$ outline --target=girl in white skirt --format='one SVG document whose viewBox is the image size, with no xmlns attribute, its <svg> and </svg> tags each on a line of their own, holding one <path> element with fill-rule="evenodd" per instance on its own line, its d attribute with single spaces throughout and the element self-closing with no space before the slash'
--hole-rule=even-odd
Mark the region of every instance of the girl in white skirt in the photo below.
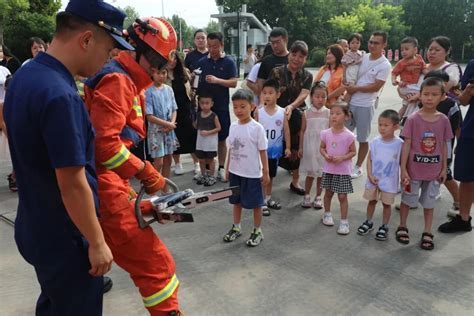
<svg viewBox="0 0 474 316">
<path fill-rule="evenodd" d="M 312 107 L 303 113 L 302 122 L 302 127 L 300 132 L 299 153 L 299 157 L 301 158 L 300 173 L 306 173 L 305 188 L 305 195 L 302 203 L 302 207 L 307 208 L 313 207 L 316 209 L 323 209 L 321 197 L 322 190 L 321 185 L 322 170 L 324 158 L 322 156 L 320 150 L 320 135 L 321 131 L 329 128 L 329 109 L 325 107 L 328 93 L 326 85 L 323 81 L 316 81 L 310 91 Z M 316 185 L 316 196 L 312 204 L 311 200 L 310 193 L 315 178 L 317 178 Z"/>
<path fill-rule="evenodd" d="M 337 233 L 343 235 L 349 234 L 348 211 L 348 193 L 353 193 L 353 189 L 351 176 L 352 168 L 352 159 L 356 154 L 355 139 L 355 135 L 345 127 L 344 123 L 349 117 L 349 110 L 345 103 L 336 102 L 330 110 L 330 122 L 331 128 L 321 131 L 321 141 L 320 150 L 322 155 L 325 160 L 323 164 L 322 186 L 325 190 L 324 201 L 324 211 L 322 219 L 323 224 L 327 226 L 333 226 L 334 222 L 330 211 L 332 198 L 335 192 L 340 203 L 341 215 L 340 224 Z"/>
</svg>

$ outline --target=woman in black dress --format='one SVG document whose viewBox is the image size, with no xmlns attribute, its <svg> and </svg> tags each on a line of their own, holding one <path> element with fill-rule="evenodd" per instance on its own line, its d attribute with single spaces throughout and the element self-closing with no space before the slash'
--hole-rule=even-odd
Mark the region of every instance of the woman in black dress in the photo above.
<svg viewBox="0 0 474 316">
<path fill-rule="evenodd" d="M 180 154 L 192 154 L 195 172 L 199 172 L 199 166 L 198 159 L 194 156 L 197 133 L 192 124 L 195 112 L 194 108 L 191 101 L 192 96 L 189 71 L 185 68 L 182 60 L 178 55 L 173 62 L 168 63 L 168 84 L 172 87 L 175 97 L 176 102 L 178 106 L 175 132 L 179 142 L 179 148 L 173 153 L 173 158 L 175 162 L 175 167 L 174 172 L 178 175 L 184 173 L 180 158 Z"/>
</svg>

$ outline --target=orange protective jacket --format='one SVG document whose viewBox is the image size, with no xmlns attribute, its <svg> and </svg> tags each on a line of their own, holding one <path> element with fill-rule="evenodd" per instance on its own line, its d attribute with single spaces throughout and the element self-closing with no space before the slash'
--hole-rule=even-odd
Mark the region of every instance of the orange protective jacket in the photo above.
<svg viewBox="0 0 474 316">
<path fill-rule="evenodd" d="M 85 99 L 96 134 L 95 156 L 98 181 L 98 191 L 100 202 L 100 222 L 107 242 L 113 253 L 115 262 L 128 272 L 141 293 L 145 307 L 150 311 L 151 315 L 168 315 L 167 311 L 175 311 L 179 309 L 177 294 L 179 282 L 175 274 L 175 264 L 171 255 L 162 241 L 156 236 L 151 228 L 140 229 L 134 214 L 134 203 L 130 197 L 131 188 L 127 180 L 136 175 L 143 168 L 144 163 L 129 151 L 132 146 L 145 137 L 144 115 L 145 111 L 144 89 L 152 84 L 150 77 L 128 52 L 122 52 L 97 74 L 85 82 Z"/>
<path fill-rule="evenodd" d="M 96 131 L 96 166 L 99 174 L 105 169 L 112 170 L 123 179 L 128 179 L 135 175 L 143 166 L 143 162 L 128 151 L 132 145 L 145 137 L 144 112 L 144 97 L 143 90 L 152 84 L 150 77 L 133 59 L 128 53 L 122 52 L 115 60 L 130 76 L 116 72 L 109 73 L 100 78 L 93 89 L 86 82 L 85 91 L 85 99 L 92 121 Z M 133 136 L 127 135 L 127 131 L 134 134 Z M 129 104 L 132 99 L 134 104 Z"/>
</svg>

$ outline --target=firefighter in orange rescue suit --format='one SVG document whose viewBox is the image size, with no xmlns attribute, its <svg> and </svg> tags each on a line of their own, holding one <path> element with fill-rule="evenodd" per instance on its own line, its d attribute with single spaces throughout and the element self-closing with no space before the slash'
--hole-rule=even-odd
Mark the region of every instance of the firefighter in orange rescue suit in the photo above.
<svg viewBox="0 0 474 316">
<path fill-rule="evenodd" d="M 152 315 L 181 315 L 177 297 L 179 282 L 175 274 L 175 262 L 165 245 L 151 228 L 140 229 L 134 214 L 134 198 L 136 194 L 129 184 L 129 179 L 135 177 L 144 185 L 147 193 L 152 194 L 162 189 L 165 185 L 165 180 L 148 161 L 142 161 L 131 153 L 130 149 L 145 137 L 144 108 L 144 90 L 152 84 L 151 76 L 153 72 L 163 68 L 174 56 L 177 44 L 176 34 L 172 26 L 165 19 L 149 17 L 137 20 L 128 30 L 129 42 L 135 47 L 135 51 L 124 51 L 105 65 L 101 71 L 85 82 L 85 100 L 96 134 L 95 154 L 98 179 L 98 191 L 100 202 L 100 221 L 107 243 L 112 251 L 116 263 L 129 273 L 140 292 L 145 306 Z"/>
</svg>

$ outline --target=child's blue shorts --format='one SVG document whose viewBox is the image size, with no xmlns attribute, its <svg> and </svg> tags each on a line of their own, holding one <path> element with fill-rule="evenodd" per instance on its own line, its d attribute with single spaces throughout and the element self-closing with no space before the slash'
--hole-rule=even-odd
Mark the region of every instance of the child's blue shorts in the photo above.
<svg viewBox="0 0 474 316">
<path fill-rule="evenodd" d="M 229 199 L 230 204 L 241 204 L 243 208 L 248 209 L 252 209 L 264 206 L 264 199 L 262 186 L 260 178 L 247 178 L 236 175 L 232 173 L 229 173 L 229 180 L 230 186 L 240 186 L 240 193 L 237 195 L 232 195 Z"/>
</svg>

